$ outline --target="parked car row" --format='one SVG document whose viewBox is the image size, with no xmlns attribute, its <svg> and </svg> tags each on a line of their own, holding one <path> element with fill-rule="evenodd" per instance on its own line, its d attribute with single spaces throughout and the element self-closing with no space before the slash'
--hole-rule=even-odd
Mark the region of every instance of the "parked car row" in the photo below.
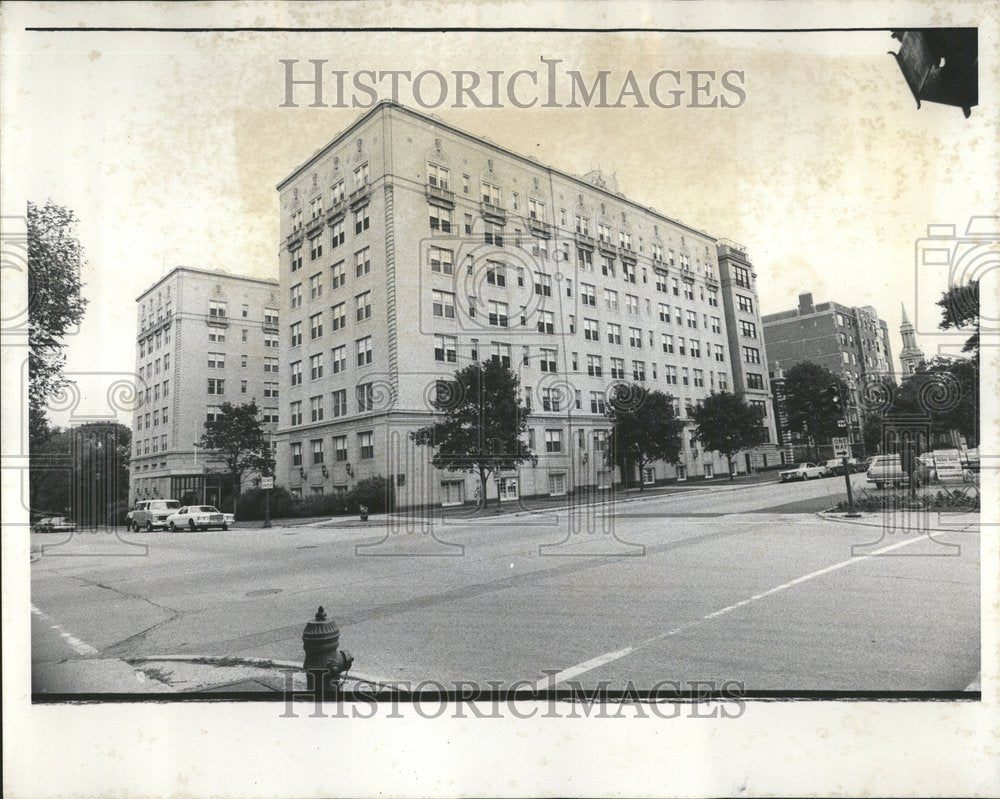
<svg viewBox="0 0 1000 799">
<path fill-rule="evenodd" d="M 848 474 L 865 470 L 865 465 L 854 458 L 848 458 L 846 468 L 841 457 L 816 464 L 809 462 L 798 464 L 788 469 L 779 472 L 780 482 L 786 482 L 794 480 L 807 480 L 815 478 L 829 477 L 844 474 L 846 469 Z"/>
<path fill-rule="evenodd" d="M 887 486 L 898 487 L 909 486 L 910 476 L 903 470 L 900 456 L 896 454 L 889 454 L 872 457 L 866 476 L 867 482 L 874 484 L 877 490 Z M 933 455 L 925 454 L 917 457 L 917 462 L 913 474 L 916 485 L 925 485 L 935 481 L 937 477 Z"/>
<path fill-rule="evenodd" d="M 178 501 L 170 499 L 140 500 L 126 516 L 127 526 L 137 533 L 141 528 L 148 532 L 160 529 L 174 531 L 182 529 L 195 530 L 206 530 L 213 527 L 225 530 L 235 523 L 234 514 L 221 512 L 213 506 L 203 505 L 181 506 Z"/>
</svg>

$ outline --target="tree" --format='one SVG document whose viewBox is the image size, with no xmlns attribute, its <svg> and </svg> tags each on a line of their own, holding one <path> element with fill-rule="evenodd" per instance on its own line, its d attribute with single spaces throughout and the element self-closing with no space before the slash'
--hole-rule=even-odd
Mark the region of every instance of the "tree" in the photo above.
<svg viewBox="0 0 1000 799">
<path fill-rule="evenodd" d="M 678 461 L 682 449 L 681 434 L 684 424 L 675 417 L 671 396 L 659 391 L 647 391 L 642 385 L 620 383 L 615 386 L 609 399 L 608 417 L 612 424 L 607 455 L 609 465 L 617 465 L 627 489 L 629 475 L 632 465 L 638 466 L 640 481 L 640 491 L 644 490 L 643 472 L 646 465 L 659 459 L 672 464 Z"/>
<path fill-rule="evenodd" d="M 488 476 L 498 477 L 502 471 L 512 469 L 526 461 L 536 462 L 537 458 L 522 437 L 527 429 L 528 409 L 519 403 L 519 381 L 516 375 L 498 360 L 472 364 L 456 372 L 452 381 L 439 381 L 433 407 L 444 416 L 442 420 L 412 432 L 409 437 L 418 445 L 434 447 L 432 464 L 437 468 L 449 471 L 477 474 L 480 481 L 482 505 L 486 503 Z M 497 503 L 499 508 L 500 498 L 498 490 Z"/>
<path fill-rule="evenodd" d="M 205 431 L 200 440 L 200 446 L 216 453 L 223 461 L 234 482 L 234 511 L 245 474 L 254 472 L 264 475 L 273 475 L 274 459 L 270 444 L 259 417 L 259 409 L 255 401 L 239 405 L 224 402 L 214 420 L 205 422 Z"/>
<path fill-rule="evenodd" d="M 72 211 L 49 201 L 42 208 L 31 202 L 27 204 L 28 262 L 29 380 L 30 433 L 44 436 L 44 429 L 38 419 L 48 399 L 65 384 L 62 372 L 65 360 L 63 337 L 71 327 L 81 322 L 87 302 L 81 295 L 80 272 L 85 263 L 83 248 L 75 235 L 76 218 Z"/>
<path fill-rule="evenodd" d="M 972 447 L 978 443 L 979 419 L 979 371 L 975 359 L 955 359 L 938 357 L 923 366 L 915 373 L 904 378 L 885 417 L 886 428 L 892 429 L 896 420 L 904 426 L 914 419 L 926 419 L 934 433 L 947 434 L 956 429 Z"/>
<path fill-rule="evenodd" d="M 786 372 L 785 389 L 785 409 L 788 421 L 788 428 L 792 430 L 803 430 L 812 441 L 817 460 L 819 456 L 818 438 L 836 436 L 840 431 L 838 423 L 843 419 L 843 413 L 833 408 L 829 401 L 829 386 L 838 385 L 841 397 L 845 398 L 849 395 L 843 381 L 826 368 L 812 362 L 806 361 L 795 364 Z"/>
<path fill-rule="evenodd" d="M 880 450 L 882 446 L 884 418 L 880 413 L 872 412 L 865 415 L 862 427 L 862 438 L 865 450 L 868 455 L 877 454 Z"/>
<path fill-rule="evenodd" d="M 974 330 L 973 334 L 966 342 L 963 348 L 963 352 L 972 352 L 974 360 L 978 363 L 979 355 L 980 320 L 980 308 L 979 281 L 975 280 L 966 285 L 952 286 L 936 304 L 942 309 L 942 319 L 938 327 L 945 330 L 953 328 L 960 329 L 970 327 Z"/>
<path fill-rule="evenodd" d="M 759 411 L 752 408 L 741 398 L 729 392 L 711 393 L 701 405 L 693 410 L 692 415 L 695 423 L 694 438 L 701 443 L 706 450 L 718 452 L 726 457 L 730 479 L 733 479 L 733 458 L 739 451 L 751 448 L 762 442 L 763 436 L 762 416 Z"/>
</svg>

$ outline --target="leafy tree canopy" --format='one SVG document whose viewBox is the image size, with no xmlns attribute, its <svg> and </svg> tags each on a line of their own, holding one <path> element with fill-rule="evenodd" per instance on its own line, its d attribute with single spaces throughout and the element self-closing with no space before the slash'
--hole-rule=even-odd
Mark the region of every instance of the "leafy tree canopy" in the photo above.
<svg viewBox="0 0 1000 799">
<path fill-rule="evenodd" d="M 695 424 L 694 436 L 706 450 L 718 452 L 726 457 L 731 479 L 733 475 L 732 462 L 733 456 L 740 451 L 751 448 L 762 442 L 763 434 L 762 418 L 759 412 L 751 407 L 741 398 L 729 392 L 711 393 L 692 413 Z"/>
<path fill-rule="evenodd" d="M 609 464 L 616 465 L 620 468 L 623 480 L 627 482 L 632 464 L 638 467 L 640 476 L 640 491 L 643 485 L 642 472 L 646 465 L 659 459 L 671 464 L 678 462 L 682 448 L 681 434 L 684 424 L 675 416 L 671 396 L 657 390 L 649 391 L 643 385 L 620 383 L 613 388 L 609 403 L 608 416 L 612 423 L 607 456 Z"/>
</svg>

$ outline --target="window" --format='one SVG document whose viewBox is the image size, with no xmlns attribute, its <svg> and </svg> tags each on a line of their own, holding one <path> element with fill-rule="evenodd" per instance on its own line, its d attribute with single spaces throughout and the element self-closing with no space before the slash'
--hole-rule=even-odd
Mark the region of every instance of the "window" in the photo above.
<svg viewBox="0 0 1000 799">
<path fill-rule="evenodd" d="M 302 446 L 301 442 L 293 442 L 291 446 L 292 466 L 302 466 Z"/>
<path fill-rule="evenodd" d="M 762 374 L 748 372 L 746 376 L 747 378 L 747 385 L 748 389 L 762 390 L 764 387 L 763 378 Z"/>
<path fill-rule="evenodd" d="M 369 274 L 371 269 L 370 254 L 370 248 L 366 247 L 355 253 L 355 276 L 358 277 Z"/>
<path fill-rule="evenodd" d="M 636 348 L 642 348 L 642 332 L 640 328 L 629 327 L 629 346 Z"/>
<path fill-rule="evenodd" d="M 557 429 L 546 429 L 545 433 L 546 453 L 558 453 L 562 452 L 562 431 Z"/>
<path fill-rule="evenodd" d="M 302 265 L 302 247 L 297 247 L 294 249 L 289 251 L 291 272 L 297 271 Z"/>
<path fill-rule="evenodd" d="M 694 358 L 701 357 L 701 345 L 700 341 L 695 339 L 690 339 L 690 355 Z"/>
<path fill-rule="evenodd" d="M 611 257 L 606 256 L 601 256 L 601 271 L 603 275 L 613 277 L 616 275 L 614 261 Z"/>
<path fill-rule="evenodd" d="M 290 325 L 290 344 L 293 348 L 302 344 L 302 327 L 300 322 L 297 322 Z"/>
<path fill-rule="evenodd" d="M 626 313 L 637 315 L 639 312 L 638 299 L 637 295 L 625 294 L 626 306 Z"/>
<path fill-rule="evenodd" d="M 499 187 L 483 181 L 481 184 L 481 197 L 483 202 L 495 206 L 501 206 L 502 193 Z"/>
<path fill-rule="evenodd" d="M 367 162 L 365 162 L 354 169 L 354 185 L 356 189 L 367 185 L 369 181 L 369 166 Z"/>
<path fill-rule="evenodd" d="M 693 385 L 696 387 L 704 387 L 704 374 L 703 370 L 699 369 L 693 369 Z"/>
<path fill-rule="evenodd" d="M 584 334 L 585 340 L 598 342 L 600 338 L 599 331 L 599 322 L 595 319 L 584 318 L 583 322 Z"/>
<path fill-rule="evenodd" d="M 456 337 L 440 335 L 435 335 L 435 343 L 434 356 L 436 361 L 447 362 L 453 363 L 457 361 L 457 341 Z"/>
<path fill-rule="evenodd" d="M 682 384 L 686 386 L 690 384 L 690 373 L 688 367 L 681 367 L 681 374 Z"/>
<path fill-rule="evenodd" d="M 347 414 L 347 393 L 346 389 L 341 389 L 332 392 L 332 414 L 334 418 L 338 418 Z"/>
<path fill-rule="evenodd" d="M 489 320 L 489 324 L 493 326 L 508 327 L 508 317 L 509 309 L 507 303 L 495 301 L 488 301 Z"/>
<path fill-rule="evenodd" d="M 371 298 L 371 292 L 367 291 L 360 294 L 356 295 L 356 320 L 358 322 L 369 319 L 372 313 Z"/>
<path fill-rule="evenodd" d="M 300 283 L 291 287 L 290 292 L 290 309 L 296 309 L 302 305 L 302 284 Z"/>
<path fill-rule="evenodd" d="M 332 307 L 332 319 L 331 326 L 333 331 L 337 331 L 346 327 L 346 302 L 340 302 L 333 306 Z"/>
<path fill-rule="evenodd" d="M 604 415 L 606 412 L 606 405 L 604 393 L 599 391 L 592 391 L 590 394 L 590 407 L 591 413 Z"/>
<path fill-rule="evenodd" d="M 767 405 L 765 401 L 761 400 L 749 400 L 748 405 L 757 412 L 759 416 L 763 421 L 767 416 Z"/>
<path fill-rule="evenodd" d="M 316 273 L 309 278 L 310 294 L 310 299 L 314 300 L 322 296 L 322 273 Z"/>
<path fill-rule="evenodd" d="M 248 383 L 247 379 L 243 379 L 239 382 L 241 382 L 241 393 L 243 394 L 247 393 Z"/>
<path fill-rule="evenodd" d="M 354 212 L 354 229 L 356 235 L 368 230 L 370 225 L 368 207 L 367 205 L 362 208 Z"/>
<path fill-rule="evenodd" d="M 606 310 L 618 310 L 618 295 L 617 291 L 606 289 L 604 291 L 604 299 Z"/>
<path fill-rule="evenodd" d="M 264 407 L 262 413 L 262 422 L 265 424 L 278 423 L 278 409 L 275 407 Z"/>
<path fill-rule="evenodd" d="M 266 398 L 277 398 L 279 395 L 279 384 L 276 382 L 265 382 L 263 385 L 263 396 Z"/>
<path fill-rule="evenodd" d="M 754 309 L 752 298 L 737 294 L 736 297 L 738 304 L 739 310 L 749 313 L 753 313 Z"/>
<path fill-rule="evenodd" d="M 551 276 L 541 273 L 536 273 L 534 280 L 534 291 L 536 295 L 550 297 L 552 293 L 551 280 Z"/>
<path fill-rule="evenodd" d="M 740 332 L 742 336 L 755 339 L 757 338 L 757 332 L 755 323 L 740 320 L 739 324 L 740 326 Z"/>
<path fill-rule="evenodd" d="M 611 359 L 611 375 L 612 379 L 624 379 L 625 377 L 624 359 L 613 357 Z"/>
<path fill-rule="evenodd" d="M 748 363 L 756 364 L 760 364 L 760 354 L 759 349 L 752 347 L 743 347 L 744 360 Z"/>
<path fill-rule="evenodd" d="M 436 247 L 431 247 L 429 251 L 431 271 L 448 275 L 453 275 L 453 250 Z"/>
<path fill-rule="evenodd" d="M 449 209 L 441 208 L 434 205 L 429 205 L 430 221 L 430 228 L 433 232 L 450 233 L 452 229 L 453 217 L 453 212 Z"/>
<path fill-rule="evenodd" d="M 344 201 L 346 195 L 345 184 L 344 180 L 342 179 L 334 183 L 331 188 L 332 192 L 332 205 L 335 206 Z"/>
<path fill-rule="evenodd" d="M 218 352 L 208 352 L 208 368 L 216 368 L 221 369 L 225 368 L 225 357 L 224 353 Z"/>
<path fill-rule="evenodd" d="M 678 337 L 678 353 L 682 355 L 687 355 L 687 348 L 686 339 L 683 337 Z"/>
<path fill-rule="evenodd" d="M 645 364 L 643 361 L 633 360 L 632 363 L 633 370 L 632 372 L 633 380 L 641 382 L 644 382 L 646 378 L 645 371 Z"/>
<path fill-rule="evenodd" d="M 344 261 L 337 262 L 339 263 L 334 264 L 331 270 L 332 274 L 331 289 L 334 290 L 346 283 L 346 277 Z"/>
<path fill-rule="evenodd" d="M 473 232 L 473 216 L 470 214 L 464 214 L 464 231 L 465 235 L 471 236 Z"/>
<path fill-rule="evenodd" d="M 503 227 L 497 223 L 489 221 L 484 222 L 484 242 L 499 247 L 503 247 Z"/>
<path fill-rule="evenodd" d="M 675 366 L 665 365 L 665 383 L 672 385 L 677 385 L 678 381 L 677 374 L 677 369 Z"/>
<path fill-rule="evenodd" d="M 213 300 L 209 302 L 209 318 L 225 318 L 227 315 L 227 302 Z"/>
<path fill-rule="evenodd" d="M 727 376 L 725 372 L 718 372 L 718 379 L 719 389 L 723 391 L 727 390 L 728 386 L 728 380 Z"/>
<path fill-rule="evenodd" d="M 310 373 L 310 379 L 313 380 L 321 379 L 323 376 L 323 369 L 322 354 L 316 354 L 309 357 Z"/>
<path fill-rule="evenodd" d="M 273 357 L 264 357 L 264 373 L 278 373 L 278 359 Z"/>
<path fill-rule="evenodd" d="M 449 189 L 450 175 L 450 169 L 430 162 L 427 165 L 428 183 L 432 186 L 447 190 Z"/>
<path fill-rule="evenodd" d="M 312 462 L 314 465 L 323 464 L 324 462 L 323 439 L 311 440 L 312 450 Z"/>
<path fill-rule="evenodd" d="M 278 336 L 273 334 L 265 334 L 264 339 L 264 348 L 278 349 L 280 345 Z M 242 366 L 246 366 L 246 356 L 243 356 Z"/>
<path fill-rule="evenodd" d="M 554 332 L 554 316 L 553 312 L 543 310 L 538 312 L 538 317 L 537 328 L 538 332 L 553 334 Z"/>
<path fill-rule="evenodd" d="M 310 416 L 311 422 L 315 422 L 322 421 L 324 417 L 324 409 L 322 396 L 310 397 Z"/>
<path fill-rule="evenodd" d="M 332 440 L 333 441 L 334 461 L 337 462 L 347 462 L 347 449 L 346 436 L 334 436 Z"/>
<path fill-rule="evenodd" d="M 302 401 L 295 401 L 290 403 L 290 422 L 291 426 L 297 426 L 302 424 L 303 417 L 302 416 Z"/>
<path fill-rule="evenodd" d="M 322 312 L 309 316 L 310 326 L 310 334 L 311 340 L 315 340 L 321 337 L 323 333 Z"/>
<path fill-rule="evenodd" d="M 342 219 L 333 223 L 331 227 L 331 248 L 332 250 L 344 244 L 345 240 L 345 227 L 344 222 Z"/>
<path fill-rule="evenodd" d="M 711 329 L 713 333 L 721 333 L 721 321 L 719 317 L 714 317 L 714 315 L 711 319 Z"/>
<path fill-rule="evenodd" d="M 372 336 L 365 336 L 364 338 L 360 338 L 355 342 L 358 359 L 358 366 L 366 366 L 372 362 Z"/>
<path fill-rule="evenodd" d="M 492 359 L 499 362 L 505 367 L 510 368 L 511 362 L 511 349 L 510 345 L 497 342 L 492 342 Z"/>
<path fill-rule="evenodd" d="M 734 266 L 734 277 L 736 285 L 743 288 L 751 288 L 750 277 L 749 270 L 743 267 Z"/>
<path fill-rule="evenodd" d="M 697 329 L 698 326 L 697 321 L 697 312 L 688 310 L 687 313 L 687 326 L 690 328 Z"/>
<path fill-rule="evenodd" d="M 322 256 L 322 235 L 317 235 L 310 238 L 309 241 L 310 257 L 312 261 Z"/>
<path fill-rule="evenodd" d="M 504 287 L 506 284 L 505 269 L 502 263 L 494 261 L 487 261 L 487 283 L 493 285 Z"/>
<path fill-rule="evenodd" d="M 594 271 L 593 262 L 593 255 L 590 250 L 578 247 L 576 251 L 576 260 L 577 268 L 583 271 L 592 272 Z"/>
<path fill-rule="evenodd" d="M 439 291 L 435 290 L 431 292 L 431 307 L 433 315 L 449 319 L 455 319 L 455 295 L 449 291 Z"/>
<path fill-rule="evenodd" d="M 725 358 L 724 345 L 715 344 L 715 359 L 720 362 L 724 362 Z"/>
<path fill-rule="evenodd" d="M 206 421 L 210 422 L 215 421 L 221 418 L 221 406 L 209 405 L 206 409 Z"/>
<path fill-rule="evenodd" d="M 365 460 L 372 459 L 374 456 L 373 433 L 369 431 L 367 432 L 361 432 L 357 434 L 358 438 L 359 460 Z"/>
<path fill-rule="evenodd" d="M 599 377 L 602 376 L 602 360 L 601 356 L 595 355 L 587 355 L 587 372 L 589 376 L 595 376 Z"/>
<path fill-rule="evenodd" d="M 672 354 L 674 351 L 674 340 L 672 335 L 668 334 L 661 334 L 663 352 Z"/>
<path fill-rule="evenodd" d="M 607 337 L 608 343 L 616 344 L 620 345 L 622 343 L 621 332 L 621 327 L 619 324 L 611 323 L 607 323 Z"/>
<path fill-rule="evenodd" d="M 717 307 L 718 305 L 718 296 L 717 292 L 713 291 L 709 291 L 708 296 L 708 303 L 710 306 Z"/>
<path fill-rule="evenodd" d="M 556 364 L 557 350 L 549 348 L 540 348 L 540 360 L 539 364 L 541 371 L 554 373 L 556 370 Z"/>
<path fill-rule="evenodd" d="M 223 379 L 209 378 L 207 382 L 207 393 L 211 395 L 220 395 L 224 394 L 224 385 L 225 381 Z"/>
<path fill-rule="evenodd" d="M 290 382 L 293 387 L 302 383 L 302 365 L 301 361 L 297 361 L 290 364 Z"/>
</svg>

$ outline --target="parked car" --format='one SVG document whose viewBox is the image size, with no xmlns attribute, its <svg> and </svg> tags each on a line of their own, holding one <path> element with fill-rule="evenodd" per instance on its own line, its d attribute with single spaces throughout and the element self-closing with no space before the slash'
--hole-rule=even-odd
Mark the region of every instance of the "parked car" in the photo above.
<svg viewBox="0 0 1000 799">
<path fill-rule="evenodd" d="M 71 520 L 65 517 L 52 517 L 48 522 L 46 532 L 61 533 L 76 532 L 76 524 Z"/>
<path fill-rule="evenodd" d="M 226 531 L 229 527 L 224 515 L 213 506 L 202 505 L 182 506 L 167 518 L 167 526 L 172 531 L 185 528 L 192 530 L 198 529 L 206 530 L 213 526 Z"/>
<path fill-rule="evenodd" d="M 166 529 L 168 516 L 180 507 L 180 502 L 170 499 L 140 500 L 127 515 L 126 520 L 127 524 L 133 531 L 137 532 L 141 529 L 151 532 L 155 529 Z"/>
<path fill-rule="evenodd" d="M 227 526 L 231 526 L 235 525 L 235 515 L 231 513 L 223 513 L 224 519 Z"/>
<path fill-rule="evenodd" d="M 880 489 L 886 486 L 900 487 L 909 486 L 909 475 L 903 471 L 899 454 L 890 454 L 875 456 L 867 472 L 866 477 L 867 482 L 875 484 L 876 489 Z M 915 480 L 917 485 L 925 485 L 935 481 L 937 477 L 932 454 L 925 454 L 917 457 L 917 463 L 914 472 Z"/>
<path fill-rule="evenodd" d="M 805 481 L 811 478 L 819 478 L 823 476 L 823 467 L 810 463 L 801 463 L 791 469 L 780 471 L 779 476 L 781 482 L 785 482 L 798 479 Z"/>
<path fill-rule="evenodd" d="M 843 475 L 845 470 L 842 458 L 836 458 L 825 461 L 821 465 L 824 471 L 824 476 L 830 476 Z M 847 471 L 849 474 L 863 470 L 864 467 L 854 458 L 848 458 L 847 465 Z"/>
</svg>

